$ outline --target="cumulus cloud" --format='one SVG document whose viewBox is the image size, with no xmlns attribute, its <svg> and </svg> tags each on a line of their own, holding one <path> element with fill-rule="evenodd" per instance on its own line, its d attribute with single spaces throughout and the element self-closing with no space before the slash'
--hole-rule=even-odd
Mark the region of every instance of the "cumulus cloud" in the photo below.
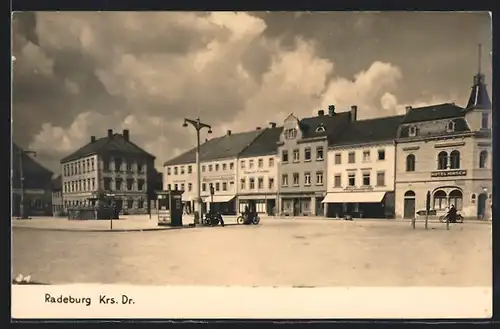
<svg viewBox="0 0 500 329">
<path fill-rule="evenodd" d="M 414 84 L 416 80 L 411 66 L 406 65 L 404 54 L 397 60 L 386 58 L 379 47 L 377 51 L 358 52 L 359 58 L 344 58 L 351 46 L 343 41 L 346 34 L 353 38 L 369 38 L 372 30 L 384 28 L 387 18 L 380 21 L 372 14 L 364 18 L 357 15 L 353 32 L 335 33 L 336 43 L 331 33 L 323 33 L 328 26 L 338 32 L 344 21 L 346 29 L 354 24 L 347 19 L 335 20 L 327 15 L 261 14 L 224 12 L 204 13 L 115 13 L 111 12 L 89 13 L 43 13 L 15 16 L 14 33 L 14 138 L 54 159 L 51 168 L 55 169 L 59 159 L 88 142 L 91 135 L 104 136 L 108 128 L 118 131 L 129 128 L 132 141 L 157 156 L 157 165 L 194 145 L 194 131 L 182 128 L 183 117 L 200 117 L 212 126 L 216 136 L 224 134 L 227 129 L 238 131 L 266 125 L 268 121 L 281 122 L 290 112 L 300 116 L 307 116 L 334 103 L 339 111 L 348 110 L 350 105 L 358 104 L 360 119 L 401 113 L 406 105 L 425 104 L 440 100 L 447 101 L 468 86 L 469 80 L 453 88 L 445 86 L 426 94 Z M 295 30 L 300 26 L 304 27 L 303 33 Z M 468 96 L 460 94 L 459 101 Z"/>
</svg>

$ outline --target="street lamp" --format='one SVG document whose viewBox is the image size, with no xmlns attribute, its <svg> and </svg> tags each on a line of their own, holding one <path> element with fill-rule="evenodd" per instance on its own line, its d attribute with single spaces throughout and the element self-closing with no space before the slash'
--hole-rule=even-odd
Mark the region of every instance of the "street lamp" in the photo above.
<svg viewBox="0 0 500 329">
<path fill-rule="evenodd" d="M 25 179 L 24 172 L 24 163 L 23 159 L 25 155 L 29 155 L 30 154 L 34 156 L 36 156 L 36 152 L 35 151 L 19 149 L 18 153 L 19 159 L 19 164 L 20 186 L 20 214 L 19 218 L 22 219 L 26 219 L 30 218 L 26 215 L 25 208 L 25 187 L 24 183 Z"/>
<path fill-rule="evenodd" d="M 208 133 L 210 134 L 212 133 L 211 126 L 200 121 L 200 118 L 196 118 L 195 120 L 185 118 L 184 120 L 183 127 L 188 127 L 188 123 L 195 128 L 196 132 L 197 141 L 196 148 L 196 155 L 197 177 L 197 198 L 196 202 L 197 206 L 197 211 L 198 217 L 195 213 L 194 225 L 199 224 L 201 213 L 202 206 L 201 203 L 202 202 L 201 197 L 201 186 L 200 151 L 200 131 L 204 128 L 208 128 Z"/>
</svg>

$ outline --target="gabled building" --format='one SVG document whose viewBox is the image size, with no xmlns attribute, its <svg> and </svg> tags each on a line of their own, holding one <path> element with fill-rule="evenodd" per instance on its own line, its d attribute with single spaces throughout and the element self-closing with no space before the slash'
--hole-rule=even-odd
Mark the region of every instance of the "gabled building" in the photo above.
<svg viewBox="0 0 500 329">
<path fill-rule="evenodd" d="M 52 214 L 51 199 L 51 184 L 53 173 L 33 159 L 30 155 L 24 153 L 23 149 L 14 143 L 12 143 L 12 216 L 20 216 L 21 188 L 21 163 L 22 165 L 24 180 L 24 199 L 25 211 L 27 216 L 44 216 Z M 20 158 L 22 155 L 22 162 Z"/>
<path fill-rule="evenodd" d="M 262 133 L 246 148 L 239 154 L 238 161 L 237 193 L 240 212 L 244 212 L 246 207 L 259 213 L 271 215 L 276 214 L 276 204 L 278 188 L 278 179 L 277 175 L 278 171 L 277 145 L 284 127 L 276 127 L 276 123 L 271 123 L 271 127 L 264 129 Z"/>
<path fill-rule="evenodd" d="M 439 104 L 420 108 L 407 108 L 407 113 L 398 133 L 396 171 L 396 213 L 398 218 L 412 218 L 417 210 L 424 210 L 427 192 L 431 193 L 431 207 L 439 214 L 444 214 L 452 203 L 464 217 L 487 218 L 491 216 L 492 177 L 491 104 L 484 80 L 484 75 L 478 73 L 475 77 L 468 103 L 465 108 L 452 103 Z"/>
<path fill-rule="evenodd" d="M 280 178 L 279 187 L 279 208 L 281 214 L 293 216 L 324 216 L 323 198 L 326 194 L 326 186 L 327 156 L 328 145 L 334 140 L 351 120 L 356 120 L 357 110 L 355 106 L 348 112 L 335 113 L 335 105 L 330 105 L 327 115 L 320 109 L 317 116 L 300 119 L 292 114 L 285 119 L 278 146 L 279 161 L 278 174 Z"/>
<path fill-rule="evenodd" d="M 357 217 L 378 218 L 393 218 L 395 210 L 395 162 L 396 150 L 395 141 L 400 123 L 404 120 L 404 116 L 392 116 L 365 120 L 357 120 L 350 122 L 339 136 L 329 145 L 328 158 L 327 195 L 323 201 L 327 205 L 327 217 L 342 217 L 347 214 Z"/>
<path fill-rule="evenodd" d="M 254 141 L 263 131 L 260 128 L 253 131 L 234 133 L 230 130 L 223 136 L 211 139 L 200 145 L 201 193 L 203 204 L 203 213 L 212 207 L 223 214 L 237 214 L 237 202 L 236 198 L 237 190 L 236 184 L 238 167 L 236 166 L 238 155 Z M 188 211 L 195 210 L 197 188 L 196 147 L 164 163 L 164 182 L 163 186 L 165 189 L 180 190 L 184 191 L 182 198 Z M 214 194 L 210 195 L 210 186 L 213 186 Z"/>
<path fill-rule="evenodd" d="M 149 200 L 154 199 L 154 188 L 155 174 L 154 165 L 155 157 L 131 141 L 129 130 L 123 130 L 122 134 L 115 133 L 110 128 L 106 136 L 98 139 L 91 135 L 90 142 L 61 160 L 63 196 L 65 207 L 90 204 L 89 198 L 95 196 L 98 191 L 103 191 L 114 195 L 116 207 L 121 211 L 129 213 L 148 213 L 150 205 Z"/>
</svg>

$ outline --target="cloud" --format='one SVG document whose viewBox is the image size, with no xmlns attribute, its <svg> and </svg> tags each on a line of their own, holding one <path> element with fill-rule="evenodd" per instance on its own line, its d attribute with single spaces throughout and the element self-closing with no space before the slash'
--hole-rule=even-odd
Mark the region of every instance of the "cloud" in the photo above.
<svg viewBox="0 0 500 329">
<path fill-rule="evenodd" d="M 41 12 L 34 15 L 15 15 L 14 34 L 14 90 L 13 95 L 14 139 L 51 157 L 55 167 L 59 159 L 87 143 L 91 135 L 104 136 L 108 128 L 118 131 L 129 128 L 132 141 L 157 156 L 158 168 L 167 159 L 194 146 L 195 138 L 192 129 L 182 129 L 183 117 L 199 117 L 212 126 L 216 137 L 228 130 L 239 131 L 267 125 L 267 121 L 281 122 L 290 112 L 305 117 L 334 103 L 339 111 L 348 110 L 350 105 L 358 104 L 360 119 L 404 112 L 404 106 L 438 100 L 451 101 L 462 87 L 434 89 L 424 95 L 422 87 L 416 87 L 411 66 L 404 66 L 405 53 L 400 60 L 388 60 L 378 48 L 356 50 L 357 58 L 345 58 L 343 47 L 347 47 L 345 33 L 329 33 L 328 29 L 341 32 L 344 22 L 346 28 L 356 25 L 351 38 L 374 38 L 369 34 L 381 24 L 374 13 L 364 18 L 357 13 L 355 22 L 343 15 L 341 20 L 332 20 L 329 15 L 253 14 L 241 12 L 184 13 L 103 12 L 97 13 Z M 309 29 L 303 33 L 295 32 L 301 25 Z"/>
</svg>

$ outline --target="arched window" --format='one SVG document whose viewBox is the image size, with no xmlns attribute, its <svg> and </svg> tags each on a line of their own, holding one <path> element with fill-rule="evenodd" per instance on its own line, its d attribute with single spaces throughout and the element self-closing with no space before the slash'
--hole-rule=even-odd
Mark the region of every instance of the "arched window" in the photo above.
<svg viewBox="0 0 500 329">
<path fill-rule="evenodd" d="M 414 172 L 415 170 L 415 155 L 411 154 L 409 154 L 406 159 L 406 171 L 409 172 Z"/>
<path fill-rule="evenodd" d="M 455 205 L 455 207 L 457 210 L 461 210 L 462 209 L 463 199 L 463 195 L 461 191 L 459 190 L 454 190 L 450 192 L 449 197 L 449 202 L 450 206 L 453 205 Z"/>
<path fill-rule="evenodd" d="M 414 191 L 408 190 L 410 191 L 405 192 L 404 197 L 407 198 L 414 198 L 415 196 L 415 195 Z"/>
<path fill-rule="evenodd" d="M 324 132 L 325 130 L 324 126 L 321 125 L 316 128 L 316 132 Z"/>
<path fill-rule="evenodd" d="M 460 167 L 460 152 L 456 150 L 455 150 L 450 153 L 450 168 L 453 169 L 459 169 Z"/>
<path fill-rule="evenodd" d="M 480 152 L 479 159 L 479 168 L 486 168 L 487 166 L 488 152 L 485 150 L 484 150 Z"/>
<path fill-rule="evenodd" d="M 447 152 L 443 151 L 438 154 L 438 170 L 440 170 L 447 169 L 447 160 L 448 156 Z"/>
<path fill-rule="evenodd" d="M 446 200 L 446 194 L 444 191 L 440 190 L 439 190 L 434 193 L 434 209 L 439 210 L 445 209 L 447 205 Z"/>
</svg>

